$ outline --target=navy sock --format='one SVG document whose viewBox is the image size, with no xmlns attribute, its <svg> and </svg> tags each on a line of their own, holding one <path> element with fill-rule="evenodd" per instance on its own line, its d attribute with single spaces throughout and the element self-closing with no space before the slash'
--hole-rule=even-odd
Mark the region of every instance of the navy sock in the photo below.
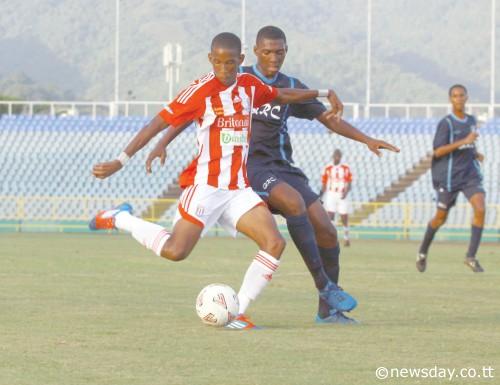
<svg viewBox="0 0 500 385">
<path fill-rule="evenodd" d="M 427 229 L 425 233 L 424 238 L 420 247 L 419 252 L 419 253 L 427 255 L 431 242 L 432 242 L 436 232 L 437 232 L 438 228 L 435 229 L 430 226 L 430 224 L 428 224 Z"/>
<path fill-rule="evenodd" d="M 290 235 L 301 255 L 314 280 L 315 284 L 318 289 L 324 288 L 328 282 L 328 278 L 323 268 L 323 265 L 316 242 L 314 230 L 306 214 L 304 214 L 297 216 L 290 216 L 286 218 L 288 230 Z"/>
<path fill-rule="evenodd" d="M 332 282 L 338 284 L 339 274 L 340 269 L 339 260 L 340 248 L 337 242 L 337 246 L 333 248 L 326 248 L 318 247 L 323 263 L 324 269 L 327 275 Z M 318 315 L 322 318 L 328 317 L 330 313 L 330 306 L 324 301 L 320 297 L 318 307 Z"/>
<path fill-rule="evenodd" d="M 468 258 L 475 258 L 480 242 L 483 230 L 483 228 L 472 225 L 471 228 L 471 236 L 468 250 L 467 255 Z"/>
<path fill-rule="evenodd" d="M 337 246 L 333 248 L 326 248 L 318 247 L 323 263 L 324 269 L 326 273 L 330 280 L 337 284 L 338 284 L 340 267 L 339 263 L 339 259 L 340 249 L 338 242 Z"/>
</svg>

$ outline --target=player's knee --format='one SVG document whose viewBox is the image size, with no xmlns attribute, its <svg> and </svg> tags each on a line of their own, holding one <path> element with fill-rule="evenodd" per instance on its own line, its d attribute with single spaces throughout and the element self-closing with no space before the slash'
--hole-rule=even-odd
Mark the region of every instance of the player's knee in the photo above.
<svg viewBox="0 0 500 385">
<path fill-rule="evenodd" d="M 484 204 L 480 205 L 476 205 L 474 208 L 474 215 L 477 217 L 484 217 L 485 215 L 485 208 Z"/>
<path fill-rule="evenodd" d="M 188 254 L 187 250 L 174 244 L 170 244 L 166 243 L 161 252 L 161 256 L 174 262 L 181 261 L 187 258 Z"/>
<path fill-rule="evenodd" d="M 319 246 L 325 248 L 332 248 L 336 246 L 338 237 L 336 228 L 330 224 L 321 228 L 316 235 L 316 239 Z"/>
<path fill-rule="evenodd" d="M 440 227 L 446 222 L 447 216 L 436 216 L 433 220 L 431 224 L 432 227 L 434 228 L 438 228 Z"/>
<path fill-rule="evenodd" d="M 286 247 L 286 243 L 285 239 L 281 236 L 282 235 L 278 233 L 266 239 L 266 244 L 265 248 L 268 253 L 274 257 L 278 259 L 281 255 Z"/>
</svg>

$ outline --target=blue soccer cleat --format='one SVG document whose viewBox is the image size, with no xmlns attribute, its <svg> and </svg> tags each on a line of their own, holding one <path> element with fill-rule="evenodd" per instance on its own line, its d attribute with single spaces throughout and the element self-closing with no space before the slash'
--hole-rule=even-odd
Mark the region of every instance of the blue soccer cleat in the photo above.
<svg viewBox="0 0 500 385">
<path fill-rule="evenodd" d="M 133 210 L 132 206 L 128 203 L 123 203 L 113 209 L 101 211 L 97 213 L 97 214 L 89 223 L 89 228 L 92 230 L 105 230 L 116 229 L 115 224 L 115 217 L 118 213 L 123 212 L 128 212 L 132 215 Z"/>
<path fill-rule="evenodd" d="M 358 324 L 360 323 L 356 320 L 347 316 L 338 310 L 332 309 L 329 316 L 322 318 L 318 315 L 316 315 L 315 322 L 318 324 Z"/>
<path fill-rule="evenodd" d="M 342 312 L 347 311 L 347 312 L 353 310 L 357 305 L 357 300 L 334 283 L 330 281 L 325 288 L 319 291 L 319 295 L 321 299 L 325 301 L 330 307 Z"/>
</svg>

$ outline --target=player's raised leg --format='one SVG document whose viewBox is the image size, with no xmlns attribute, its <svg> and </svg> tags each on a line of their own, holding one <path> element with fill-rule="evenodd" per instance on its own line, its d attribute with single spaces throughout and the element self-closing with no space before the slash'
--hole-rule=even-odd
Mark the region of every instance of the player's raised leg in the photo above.
<svg viewBox="0 0 500 385">
<path fill-rule="evenodd" d="M 157 224 L 139 218 L 132 215 L 132 208 L 130 204 L 124 203 L 113 209 L 99 212 L 91 221 L 89 226 L 92 230 L 117 229 L 128 232 L 141 244 L 158 255 L 173 261 L 179 261 L 185 259 L 189 254 L 197 242 L 203 228 L 192 223 L 182 219 L 177 222 L 172 232 Z"/>
<path fill-rule="evenodd" d="M 478 250 L 483 230 L 485 217 L 485 194 L 481 192 L 477 192 L 468 199 L 473 208 L 474 214 L 472 222 L 470 242 L 464 263 L 475 272 L 482 272 L 484 271 L 476 257 L 477 250 Z"/>
</svg>

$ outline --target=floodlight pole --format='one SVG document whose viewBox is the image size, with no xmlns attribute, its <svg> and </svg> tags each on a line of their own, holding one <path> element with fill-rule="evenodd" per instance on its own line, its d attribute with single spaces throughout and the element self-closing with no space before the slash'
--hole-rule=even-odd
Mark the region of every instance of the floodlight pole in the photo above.
<svg viewBox="0 0 500 385">
<path fill-rule="evenodd" d="M 246 0 L 241 0 L 241 36 L 242 48 L 242 52 L 245 56 L 246 52 L 246 4 Z M 242 64 L 244 65 L 246 60 L 246 56 Z"/>
<path fill-rule="evenodd" d="M 120 0 L 116 0 L 115 5 L 116 3 L 115 22 L 115 73 L 114 96 L 114 100 L 116 105 L 115 108 L 117 108 L 117 104 L 119 100 L 119 27 L 120 29 L 119 22 L 119 10 Z"/>
<path fill-rule="evenodd" d="M 371 43 L 372 36 L 371 38 L 372 30 L 371 32 L 372 16 L 372 0 L 367 0 L 367 51 L 366 74 L 366 87 L 365 110 L 365 118 L 369 118 L 370 114 L 371 92 L 371 47 L 372 41 Z"/>
<path fill-rule="evenodd" d="M 492 0 L 491 5 L 491 55 L 490 86 L 490 118 L 493 118 L 495 114 L 495 73 L 496 41 L 495 37 L 496 33 L 496 0 Z"/>
</svg>

